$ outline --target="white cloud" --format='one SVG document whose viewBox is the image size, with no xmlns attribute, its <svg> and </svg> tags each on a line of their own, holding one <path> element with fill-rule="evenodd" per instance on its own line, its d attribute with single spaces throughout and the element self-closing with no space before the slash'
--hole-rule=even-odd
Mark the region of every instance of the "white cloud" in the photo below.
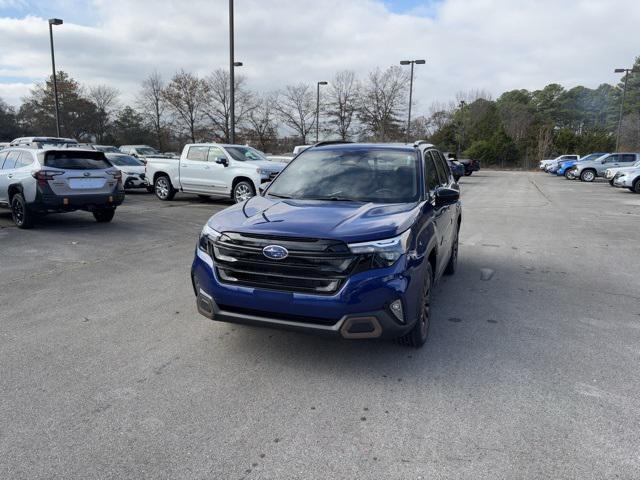
<svg viewBox="0 0 640 480">
<path fill-rule="evenodd" d="M 510 88 L 540 88 L 553 81 L 569 86 L 579 84 L 594 87 L 603 82 L 617 82 L 613 67 L 630 65 L 640 52 L 634 39 L 640 4 L 634 0 L 578 0 L 562 2 L 547 0 L 447 0 L 435 7 L 425 4 L 430 16 L 421 16 L 419 6 L 406 15 L 391 13 L 380 0 L 236 0 L 236 59 L 245 63 L 241 70 L 253 88 L 266 91 L 301 81 L 329 80 L 337 69 L 352 68 L 362 77 L 372 68 L 397 64 L 401 58 L 427 58 L 427 65 L 416 67 L 415 94 L 419 113 L 435 101 L 448 101 L 459 91 L 485 89 L 495 96 Z M 228 24 L 226 0 L 192 0 L 188 2 L 161 0 L 95 0 L 97 24 L 88 27 L 70 23 L 55 28 L 57 66 L 85 84 L 108 83 L 122 90 L 124 102 L 132 101 L 141 80 L 155 68 L 167 78 L 180 67 L 201 74 L 228 65 Z M 32 81 L 46 78 L 50 69 L 47 20 L 31 16 L 22 19 L 0 18 L 0 95 L 11 103 L 17 103 Z"/>
</svg>

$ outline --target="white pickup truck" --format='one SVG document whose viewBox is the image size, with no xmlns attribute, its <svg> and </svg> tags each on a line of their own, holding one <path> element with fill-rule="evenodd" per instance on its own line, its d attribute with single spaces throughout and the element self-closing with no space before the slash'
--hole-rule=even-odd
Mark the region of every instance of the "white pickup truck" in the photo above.
<svg viewBox="0 0 640 480">
<path fill-rule="evenodd" d="M 156 196 L 163 201 L 171 200 L 177 192 L 192 193 L 203 197 L 216 196 L 230 197 L 236 202 L 241 202 L 255 195 L 262 183 L 271 181 L 284 168 L 284 164 L 269 161 L 262 153 L 251 147 L 240 145 L 228 145 L 212 143 L 186 144 L 179 158 L 148 158 L 146 166 L 146 177 L 153 185 Z"/>
</svg>

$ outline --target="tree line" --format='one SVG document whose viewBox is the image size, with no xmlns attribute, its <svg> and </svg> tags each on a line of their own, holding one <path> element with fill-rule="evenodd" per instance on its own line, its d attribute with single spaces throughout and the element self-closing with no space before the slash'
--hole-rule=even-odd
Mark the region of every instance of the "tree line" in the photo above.
<svg viewBox="0 0 640 480">
<path fill-rule="evenodd" d="M 612 151 L 615 147 L 623 80 L 617 85 L 603 84 L 594 89 L 578 86 L 567 90 L 559 84 L 550 84 L 540 90 L 514 90 L 503 93 L 495 101 L 484 91 L 461 92 L 448 104 L 435 103 L 412 121 L 408 137 L 429 140 L 443 150 L 478 159 L 487 164 L 527 168 L 540 158 L 565 153 L 586 153 L 594 151 Z M 167 80 L 155 71 L 142 82 L 133 102 L 127 105 L 120 103 L 121 92 L 107 85 L 85 87 L 62 71 L 56 73 L 60 107 L 61 134 L 85 141 L 107 144 L 149 144 L 163 151 L 179 151 L 184 143 L 204 141 L 228 142 L 230 137 L 230 90 L 228 70 L 219 69 L 204 77 L 180 70 Z M 405 141 L 409 82 L 408 70 L 394 66 L 384 69 L 376 69 L 361 78 L 350 70 L 338 71 L 321 92 L 319 138 L 379 142 Z M 290 152 L 295 144 L 313 143 L 316 132 L 316 84 L 296 83 L 273 92 L 257 92 L 250 89 L 245 76 L 235 75 L 236 142 L 249 144 L 268 153 Z M 54 135 L 56 131 L 53 84 L 51 79 L 35 85 L 17 109 L 0 100 L 0 140 L 25 135 Z M 629 75 L 620 133 L 620 150 L 640 150 L 640 73 Z M 640 56 L 634 64 L 640 71 Z"/>
</svg>

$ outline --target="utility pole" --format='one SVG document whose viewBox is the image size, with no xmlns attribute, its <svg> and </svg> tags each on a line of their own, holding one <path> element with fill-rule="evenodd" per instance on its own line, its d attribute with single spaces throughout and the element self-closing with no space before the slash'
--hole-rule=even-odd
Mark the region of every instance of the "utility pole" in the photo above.
<svg viewBox="0 0 640 480">
<path fill-rule="evenodd" d="M 316 118 L 316 143 L 320 142 L 319 141 L 319 117 L 320 97 L 320 86 L 322 85 L 326 85 L 329 83 L 325 81 L 320 81 L 318 82 L 317 83 L 317 97 Z"/>
<path fill-rule="evenodd" d="M 230 127 L 229 140 L 231 144 L 235 144 L 235 79 L 234 70 L 235 66 L 234 55 L 234 0 L 229 0 L 229 35 L 230 57 L 229 61 L 230 81 Z"/>
<path fill-rule="evenodd" d="M 52 25 L 63 25 L 63 20 L 61 19 L 53 18 L 48 20 L 49 25 L 50 41 L 51 56 L 52 66 L 53 80 L 54 96 L 55 106 L 56 126 L 57 136 L 60 137 L 61 135 L 60 123 L 59 104 L 55 63 L 54 45 L 53 40 Z"/>
<path fill-rule="evenodd" d="M 414 68 L 414 64 L 424 64 L 427 62 L 422 59 L 420 60 L 406 60 L 400 61 L 400 65 L 411 65 L 410 82 L 409 99 L 408 118 L 407 122 L 406 139 L 406 143 L 409 143 L 410 130 L 411 120 L 412 96 L 413 84 Z"/>
</svg>

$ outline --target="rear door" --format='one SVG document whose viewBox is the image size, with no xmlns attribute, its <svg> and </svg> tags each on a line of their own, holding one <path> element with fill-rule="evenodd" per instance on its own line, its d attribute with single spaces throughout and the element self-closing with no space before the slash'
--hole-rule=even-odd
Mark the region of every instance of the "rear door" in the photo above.
<svg viewBox="0 0 640 480">
<path fill-rule="evenodd" d="M 635 163 L 636 159 L 636 154 L 630 153 L 632 154 L 621 154 L 620 157 L 620 166 L 623 167 L 627 167 L 631 166 Z"/>
<path fill-rule="evenodd" d="M 440 152 L 434 149 L 430 151 L 435 163 L 439 180 L 439 188 L 450 188 L 457 186 L 453 180 L 447 164 Z M 449 254 L 452 244 L 453 222 L 453 205 L 448 205 L 441 207 L 443 211 L 442 215 L 444 219 L 442 223 L 443 233 L 442 247 L 445 249 L 440 252 Z"/>
<path fill-rule="evenodd" d="M 180 158 L 180 183 L 185 191 L 197 193 L 213 193 L 211 183 L 209 179 L 209 168 L 208 156 L 209 146 L 201 145 L 193 145 L 189 146 L 185 156 Z"/>
<path fill-rule="evenodd" d="M 66 150 L 65 151 L 58 150 L 45 152 L 44 157 L 44 166 L 62 172 L 47 182 L 53 193 L 60 196 L 66 196 L 90 194 L 107 194 L 112 192 L 116 185 L 115 177 L 106 171 L 116 171 L 108 162 L 102 152 L 94 151 Z"/>
</svg>

